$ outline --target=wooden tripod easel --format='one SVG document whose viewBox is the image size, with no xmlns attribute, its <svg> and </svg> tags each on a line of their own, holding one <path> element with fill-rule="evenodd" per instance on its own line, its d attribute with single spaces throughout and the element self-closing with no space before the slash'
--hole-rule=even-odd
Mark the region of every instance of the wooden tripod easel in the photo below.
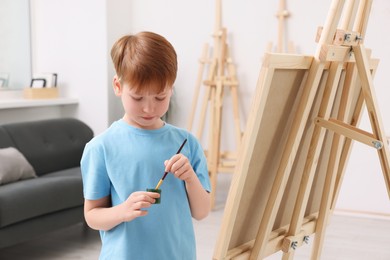
<svg viewBox="0 0 390 260">
<path fill-rule="evenodd" d="M 338 30 L 329 31 L 329 36 L 333 36 L 333 45 L 325 51 L 332 56 L 338 52 L 342 55 L 335 59 L 328 56 L 325 60 L 332 62 L 330 71 L 333 81 L 329 91 L 325 93 L 318 116 L 315 120 L 315 126 L 309 150 L 315 149 L 311 158 L 306 162 L 303 181 L 298 196 L 290 228 L 287 234 L 289 239 L 284 240 L 284 254 L 283 259 L 292 259 L 294 254 L 293 247 L 297 247 L 303 239 L 301 232 L 302 223 L 305 207 L 315 172 L 316 162 L 323 146 L 326 129 L 334 132 L 322 196 L 315 232 L 315 237 L 311 259 L 320 259 L 327 224 L 336 200 L 338 192 L 341 186 L 341 182 L 336 183 L 344 173 L 346 161 L 350 151 L 352 140 L 359 141 L 377 149 L 383 172 L 387 189 L 390 197 L 390 155 L 384 130 L 375 97 L 370 63 L 368 53 L 363 45 L 363 37 L 365 33 L 372 1 L 360 1 L 351 32 L 347 30 L 353 16 L 353 12 L 355 5 L 355 1 L 348 1 L 344 6 L 344 1 L 334 1 L 335 17 L 329 22 L 336 22 L 337 9 L 344 11 Z M 334 104 L 337 85 L 340 79 L 340 73 L 345 65 L 346 48 L 350 48 L 348 56 L 354 56 L 355 62 L 346 65 L 348 79 L 341 94 L 341 98 L 338 111 L 332 118 L 331 113 Z M 367 108 L 371 123 L 373 133 L 369 133 L 356 127 L 361 115 L 364 102 Z M 353 111 L 348 111 L 353 91 L 353 81 L 360 79 L 361 85 L 361 90 L 358 96 L 358 101 Z M 353 112 L 352 120 L 347 116 Z"/>
<path fill-rule="evenodd" d="M 207 108 L 210 107 L 209 116 L 208 149 L 206 153 L 207 158 L 212 191 L 212 196 L 211 207 L 214 208 L 215 204 L 215 196 L 217 184 L 217 172 L 232 172 L 235 164 L 236 152 L 221 152 L 222 110 L 224 100 L 225 88 L 230 89 L 233 106 L 233 111 L 235 130 L 235 139 L 237 148 L 239 147 L 242 135 L 241 130 L 238 103 L 238 81 L 236 77 L 236 70 L 229 53 L 227 42 L 227 30 L 221 26 L 221 0 L 216 0 L 216 22 L 213 36 L 214 40 L 214 47 L 212 57 L 208 60 L 208 44 L 204 46 L 197 79 L 188 126 L 188 131 L 192 130 L 201 85 L 203 76 L 204 65 L 209 64 L 207 79 L 202 82 L 205 88 L 200 114 L 200 124 L 196 135 L 198 139 L 202 138 Z"/>
<path fill-rule="evenodd" d="M 283 259 L 293 259 L 295 250 L 309 240 L 310 235 L 315 234 L 311 259 L 316 260 L 320 259 L 326 227 L 341 185 L 342 177 L 353 140 L 369 145 L 377 150 L 389 196 L 390 196 L 390 152 L 376 101 L 372 79 L 378 62 L 369 57 L 370 52 L 364 48 L 363 42 L 371 6 L 372 0 L 349 1 L 333 0 L 325 25 L 320 31 L 317 52 L 313 58 L 305 56 L 268 54 L 264 61 L 257 90 L 242 145 L 226 206 L 220 234 L 214 254 L 214 259 L 261 259 L 278 251 L 283 251 Z M 370 118 L 372 133 L 356 128 L 365 103 Z M 279 106 L 286 105 L 280 111 L 271 105 L 276 102 L 280 102 Z M 261 152 L 260 147 L 269 150 L 267 155 Z M 266 115 L 269 111 L 274 112 L 273 118 Z M 267 197 L 262 205 L 262 195 Z M 287 98 L 280 97 L 286 91 Z"/>
</svg>

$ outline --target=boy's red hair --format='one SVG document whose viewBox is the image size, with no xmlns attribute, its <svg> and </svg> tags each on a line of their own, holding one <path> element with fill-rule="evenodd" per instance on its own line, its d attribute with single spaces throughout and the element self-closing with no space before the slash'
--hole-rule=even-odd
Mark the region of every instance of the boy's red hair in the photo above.
<svg viewBox="0 0 390 260">
<path fill-rule="evenodd" d="M 111 50 L 111 57 L 118 77 L 121 83 L 126 83 L 134 90 L 139 93 L 150 91 L 157 93 L 164 91 L 168 87 L 172 87 L 177 75 L 177 55 L 172 45 L 163 36 L 150 32 L 141 32 L 134 35 L 125 35 L 115 42 Z"/>
</svg>

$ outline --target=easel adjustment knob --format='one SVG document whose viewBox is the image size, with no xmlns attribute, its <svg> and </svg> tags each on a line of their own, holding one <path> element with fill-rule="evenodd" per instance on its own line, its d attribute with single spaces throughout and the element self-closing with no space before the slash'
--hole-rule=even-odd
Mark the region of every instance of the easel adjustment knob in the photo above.
<svg viewBox="0 0 390 260">
<path fill-rule="evenodd" d="M 284 253 L 288 253 L 292 251 L 292 250 L 296 250 L 296 249 L 304 244 L 304 243 L 307 244 L 309 243 L 309 235 L 307 235 L 308 233 L 304 231 L 302 231 L 294 236 L 288 236 L 284 238 L 281 249 Z"/>
<path fill-rule="evenodd" d="M 291 243 L 291 248 L 295 250 L 298 246 L 298 242 L 296 241 L 295 241 Z"/>
<path fill-rule="evenodd" d="M 378 150 L 383 148 L 383 143 L 380 141 L 374 141 L 372 142 L 374 147 L 374 148 L 378 149 Z"/>
<path fill-rule="evenodd" d="M 357 35 L 355 39 L 355 41 L 362 41 L 363 39 L 363 37 L 359 35 Z"/>
</svg>

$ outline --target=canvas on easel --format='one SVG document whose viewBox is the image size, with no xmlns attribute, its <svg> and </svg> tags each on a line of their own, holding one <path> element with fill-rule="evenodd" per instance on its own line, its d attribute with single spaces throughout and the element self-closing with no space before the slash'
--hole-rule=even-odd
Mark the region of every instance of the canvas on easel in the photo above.
<svg viewBox="0 0 390 260">
<path fill-rule="evenodd" d="M 214 254 L 214 259 L 260 259 L 279 251 L 283 251 L 283 259 L 293 259 L 295 250 L 307 242 L 311 235 L 315 234 L 312 255 L 312 259 L 320 259 L 325 230 L 341 185 L 341 180 L 351 147 L 352 141 L 358 141 L 368 145 L 377 151 L 381 163 L 385 184 L 390 195 L 390 184 L 389 149 L 376 102 L 372 79 L 379 61 L 370 57 L 370 51 L 365 49 L 363 42 L 372 1 L 345 1 L 333 0 L 324 26 L 320 31 L 317 50 L 315 56 L 277 54 L 267 53 L 264 59 L 241 147 L 240 153 L 228 196 L 221 227 Z M 364 104 L 366 106 L 372 127 L 372 134 L 357 128 Z"/>
</svg>

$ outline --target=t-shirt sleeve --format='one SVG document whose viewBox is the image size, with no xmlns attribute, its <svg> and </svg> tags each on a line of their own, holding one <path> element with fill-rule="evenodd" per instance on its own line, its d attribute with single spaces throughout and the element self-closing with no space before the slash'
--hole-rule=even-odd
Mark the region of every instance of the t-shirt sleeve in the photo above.
<svg viewBox="0 0 390 260">
<path fill-rule="evenodd" d="M 189 136 L 189 137 L 191 141 L 191 162 L 192 166 L 200 181 L 203 187 L 206 191 L 211 192 L 211 188 L 208 170 L 206 157 L 205 156 L 204 151 L 201 145 L 196 138 L 192 135 Z"/>
<path fill-rule="evenodd" d="M 96 200 L 110 195 L 110 180 L 107 173 L 105 162 L 105 156 L 102 148 L 95 144 L 88 143 L 85 148 L 81 160 L 81 168 L 83 183 L 83 190 L 85 199 L 92 200 Z"/>
</svg>

